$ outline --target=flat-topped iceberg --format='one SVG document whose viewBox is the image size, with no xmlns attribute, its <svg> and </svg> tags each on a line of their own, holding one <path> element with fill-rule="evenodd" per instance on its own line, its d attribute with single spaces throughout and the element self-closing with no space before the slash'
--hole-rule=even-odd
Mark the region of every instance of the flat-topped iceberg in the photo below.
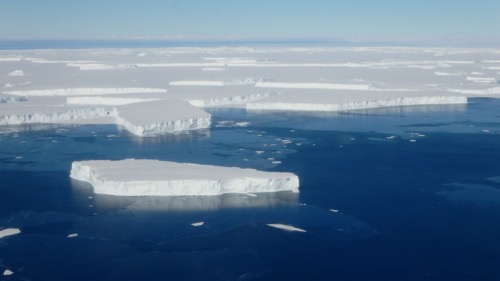
<svg viewBox="0 0 500 281">
<path fill-rule="evenodd" d="M 211 115 L 203 110 L 193 106 L 186 101 L 178 100 L 163 100 L 161 101 L 154 101 L 129 104 L 117 107 L 118 113 L 116 119 L 118 124 L 137 136 L 148 136 L 181 131 L 209 128 L 211 124 Z"/>
<path fill-rule="evenodd" d="M 250 110 L 279 110 L 302 111 L 337 111 L 366 109 L 401 106 L 426 105 L 461 104 L 466 104 L 468 100 L 466 96 L 447 93 L 443 92 L 439 93 L 423 93 L 418 94 L 411 92 L 400 92 L 392 91 L 382 92 L 352 91 L 352 93 L 320 91 L 306 93 L 298 91 L 294 92 L 290 91 L 283 94 L 254 102 L 250 102 L 246 104 L 246 108 Z"/>
<path fill-rule="evenodd" d="M 245 194 L 286 191 L 298 192 L 299 180 L 297 176 L 291 173 L 279 172 L 268 172 L 232 167 L 226 167 L 152 160 L 143 160 L 128 159 L 118 161 L 98 160 L 73 162 L 70 176 L 74 179 L 89 182 L 93 187 L 95 193 L 121 196 L 194 196 L 199 195 L 206 196 L 230 193 L 241 193 Z"/>
<path fill-rule="evenodd" d="M 134 103 L 127 104 L 128 100 L 124 99 L 120 100 L 104 101 L 111 103 L 124 103 L 124 105 L 110 106 L 88 106 L 54 105 L 32 104 L 25 106 L 11 103 L 9 106 L 4 106 L 0 112 L 0 125 L 9 125 L 61 123 L 75 123 L 79 122 L 84 123 L 88 120 L 99 123 L 114 124 L 121 126 L 133 134 L 143 137 L 188 130 L 209 128 L 211 124 L 211 115 L 203 110 L 192 105 L 186 101 L 173 99 L 167 100 L 157 100 L 140 102 L 137 100 L 133 100 Z"/>
</svg>

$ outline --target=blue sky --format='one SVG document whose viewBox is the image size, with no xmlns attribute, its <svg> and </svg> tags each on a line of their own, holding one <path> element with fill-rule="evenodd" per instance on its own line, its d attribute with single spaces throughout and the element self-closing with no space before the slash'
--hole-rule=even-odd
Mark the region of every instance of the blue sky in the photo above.
<svg viewBox="0 0 500 281">
<path fill-rule="evenodd" d="M 427 37 L 500 38 L 500 0 L 494 0 L 370 0 L 234 0 L 23 0 L 0 0 L 0 39 L 96 39 L 119 38 L 175 38 L 198 39 L 266 39 L 299 38 L 354 39 L 361 38 L 385 40 Z"/>
</svg>

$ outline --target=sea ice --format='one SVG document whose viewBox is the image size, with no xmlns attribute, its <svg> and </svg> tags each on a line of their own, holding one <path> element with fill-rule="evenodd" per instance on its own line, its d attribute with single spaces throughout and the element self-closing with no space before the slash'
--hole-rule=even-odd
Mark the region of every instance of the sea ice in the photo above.
<svg viewBox="0 0 500 281">
<path fill-rule="evenodd" d="M 37 96 L 41 97 L 58 96 L 85 96 L 100 95 L 123 94 L 146 93 L 166 93 L 167 90 L 159 88 L 65 88 L 61 89 L 34 90 L 24 90 L 4 92 L 7 94 L 19 96 Z"/>
<path fill-rule="evenodd" d="M 89 182 L 93 187 L 95 193 L 124 196 L 168 196 L 201 195 L 218 195 L 228 193 L 254 193 L 286 191 L 299 192 L 299 180 L 297 176 L 291 173 L 273 172 L 266 172 L 249 169 L 181 163 L 153 160 L 140 160 L 129 159 L 118 161 L 97 160 L 91 161 L 73 162 L 70 176 L 75 179 Z"/>
<path fill-rule="evenodd" d="M 4 269 L 3 275 L 5 276 L 9 276 L 14 274 L 14 272 L 8 269 L 6 269 L 5 271 Z"/>
<path fill-rule="evenodd" d="M 191 223 L 192 226 L 197 227 L 205 225 L 204 224 L 204 222 L 194 222 L 196 223 Z"/>
<path fill-rule="evenodd" d="M 7 75 L 12 76 L 24 76 L 24 71 L 22 70 L 16 70 L 11 72 Z"/>
<path fill-rule="evenodd" d="M 16 228 L 9 228 L 1 230 L 0 231 L 0 239 L 5 237 L 15 235 L 21 233 L 20 229 Z"/>
<path fill-rule="evenodd" d="M 306 230 L 295 227 L 290 225 L 280 224 L 266 224 L 271 227 L 280 229 L 288 231 L 304 232 L 308 232 Z"/>
</svg>

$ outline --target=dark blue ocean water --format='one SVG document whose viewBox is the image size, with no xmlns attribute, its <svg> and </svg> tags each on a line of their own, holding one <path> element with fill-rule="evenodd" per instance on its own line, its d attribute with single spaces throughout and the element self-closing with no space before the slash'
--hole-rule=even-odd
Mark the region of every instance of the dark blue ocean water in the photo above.
<svg viewBox="0 0 500 281">
<path fill-rule="evenodd" d="M 212 129 L 152 138 L 137 138 L 112 126 L 31 126 L 2 128 L 0 135 L 0 228 L 19 227 L 23 233 L 0 239 L 0 272 L 8 268 L 15 273 L 11 276 L 0 276 L 1 280 L 500 280 L 500 113 L 500 101 L 493 99 L 474 99 L 466 106 L 428 106 L 357 111 L 335 114 L 252 113 L 241 110 L 212 110 L 214 125 Z M 295 172 L 301 178 L 300 194 L 282 193 L 253 196 L 229 195 L 214 197 L 124 198 L 94 194 L 89 185 L 69 179 L 71 161 L 89 159 L 119 159 L 142 158 L 257 168 L 262 170 Z M 268 227 L 268 223 L 283 223 L 306 229 L 307 233 L 289 232 Z M 201 227 L 191 226 L 196 222 L 205 222 Z M 250 122 L 246 128 L 236 122 Z"/>
</svg>

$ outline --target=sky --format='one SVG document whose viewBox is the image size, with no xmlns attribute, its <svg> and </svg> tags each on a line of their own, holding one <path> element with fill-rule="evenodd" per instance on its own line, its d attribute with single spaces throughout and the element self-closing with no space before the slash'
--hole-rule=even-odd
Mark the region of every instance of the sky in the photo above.
<svg viewBox="0 0 500 281">
<path fill-rule="evenodd" d="M 416 38 L 440 38 L 444 37 L 475 38 L 500 38 L 500 0 L 494 0 L 326 0 L 47 0 L 0 0 L 0 40 L 33 39 L 177 39 L 231 40 L 252 39 L 301 39 L 402 40 Z"/>
</svg>

